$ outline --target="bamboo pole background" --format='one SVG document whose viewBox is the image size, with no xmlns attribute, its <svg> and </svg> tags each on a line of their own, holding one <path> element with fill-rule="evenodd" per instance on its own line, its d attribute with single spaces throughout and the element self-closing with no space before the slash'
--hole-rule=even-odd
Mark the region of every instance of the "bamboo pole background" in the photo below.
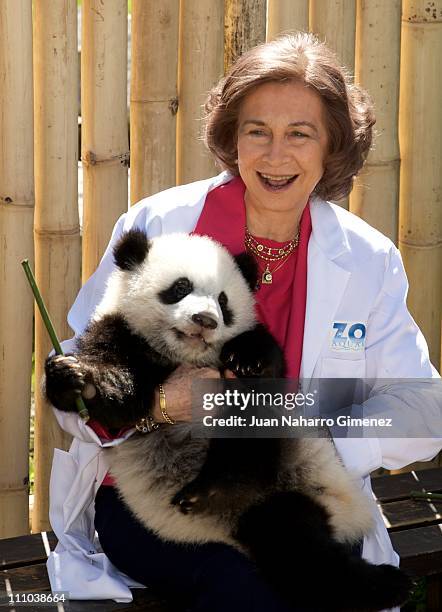
<svg viewBox="0 0 442 612">
<path fill-rule="evenodd" d="M 391 238 L 396 244 L 398 239 L 399 155 L 398 126 L 400 42 L 401 26 L 401 0 L 390 0 L 386 2 L 379 0 L 358 0 L 357 13 L 355 70 L 355 80 L 368 90 L 374 102 L 376 111 L 376 136 L 374 140 L 375 145 L 369 156 L 363 171 L 356 180 L 350 199 L 350 210 Z"/>
<path fill-rule="evenodd" d="M 78 137 L 77 133 L 78 101 L 77 0 L 40 0 L 34 7 L 34 84 L 35 158 L 35 212 L 34 227 L 36 280 L 59 337 L 66 338 L 73 335 L 66 322 L 67 313 L 80 287 L 81 250 L 77 190 L 78 158 Z M 35 435 L 34 439 L 35 475 L 34 504 L 32 519 L 32 531 L 37 532 L 49 529 L 48 510 L 49 482 L 54 447 L 68 449 L 70 437 L 60 429 L 49 405 L 42 396 L 39 383 L 44 373 L 44 361 L 53 346 L 40 316 L 35 316 Z"/>
<path fill-rule="evenodd" d="M 242 53 L 266 40 L 266 0 L 225 0 L 225 8 L 224 29 L 225 33 L 224 48 L 224 73 L 228 70 L 232 64 Z"/>
<path fill-rule="evenodd" d="M 439 363 L 442 292 L 442 176 L 441 172 L 442 142 L 442 116 L 441 112 L 442 84 L 441 60 L 442 54 L 442 0 L 435 0 L 431 7 L 425 0 L 403 0 L 400 86 L 399 138 L 401 155 L 400 190 L 399 244 L 410 281 L 408 303 L 411 313 L 418 322 L 429 344 L 431 356 L 435 364 Z"/>
<path fill-rule="evenodd" d="M 310 30 L 326 41 L 327 45 L 335 51 L 343 64 L 352 72 L 354 71 L 355 43 L 356 15 L 356 0 L 310 0 L 309 23 Z"/>
<path fill-rule="evenodd" d="M 356 4 L 356 0 L 310 0 L 309 23 L 310 30 L 316 34 L 320 39 L 325 41 L 329 47 L 335 51 L 342 64 L 354 75 L 355 57 Z M 339 201 L 339 205 L 349 210 L 349 199 L 348 197 Z"/>
<path fill-rule="evenodd" d="M 309 27 L 309 0 L 298 0 L 295 2 L 292 0 L 267 0 L 267 40 L 273 39 L 279 34 L 284 32 L 297 30 L 302 31 L 308 31 Z"/>
<path fill-rule="evenodd" d="M 33 168 L 33 127 L 32 30 L 31 0 L 3 0 L 0 4 L 0 252 L 0 449 L 0 538 L 24 534 L 29 532 L 28 486 L 29 478 L 29 435 L 32 353 L 32 332 L 33 298 L 20 265 L 22 258 L 33 260 L 33 243 L 32 236 L 34 199 Z"/>
<path fill-rule="evenodd" d="M 214 175 L 218 171 L 210 156 L 205 150 L 201 141 L 201 120 L 203 113 L 203 108 L 208 90 L 216 83 L 223 73 L 224 19 L 224 0 L 180 0 L 180 28 L 178 85 L 179 105 L 177 119 L 177 184 L 186 183 Z"/>
<path fill-rule="evenodd" d="M 164 0 L 160 2 L 146 2 L 142 0 L 132 0 L 132 33 L 130 125 L 131 157 L 130 201 L 134 203 L 146 196 L 175 185 L 176 171 L 176 114 L 178 109 L 177 86 L 178 37 L 179 15 L 179 0 Z"/>
<path fill-rule="evenodd" d="M 109 241 L 113 227 L 118 217 L 127 210 L 128 193 L 127 172 L 129 160 L 127 99 L 127 26 L 128 14 L 126 0 L 115 0 L 106 3 L 99 0 L 82 0 L 82 43 L 81 66 L 82 156 L 84 179 L 83 241 L 82 279 L 84 283 L 95 269 Z"/>
</svg>

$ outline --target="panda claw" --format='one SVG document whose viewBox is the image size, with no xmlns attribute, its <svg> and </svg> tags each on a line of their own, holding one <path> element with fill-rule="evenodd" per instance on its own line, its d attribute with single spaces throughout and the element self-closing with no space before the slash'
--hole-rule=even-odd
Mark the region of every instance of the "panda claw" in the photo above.
<svg viewBox="0 0 442 612">
<path fill-rule="evenodd" d="M 59 362 L 65 363 L 71 367 L 79 368 L 81 366 L 80 365 L 77 359 L 72 355 L 58 355 L 54 357 L 53 361 L 58 363 Z"/>
<path fill-rule="evenodd" d="M 190 514 L 192 511 L 194 506 L 194 502 L 191 500 L 183 500 L 185 499 L 179 501 L 179 510 L 184 514 Z"/>
<path fill-rule="evenodd" d="M 206 507 L 206 497 L 194 496 L 193 497 L 185 498 L 180 499 L 178 506 L 181 513 L 185 514 L 198 513 L 202 512 Z"/>
</svg>

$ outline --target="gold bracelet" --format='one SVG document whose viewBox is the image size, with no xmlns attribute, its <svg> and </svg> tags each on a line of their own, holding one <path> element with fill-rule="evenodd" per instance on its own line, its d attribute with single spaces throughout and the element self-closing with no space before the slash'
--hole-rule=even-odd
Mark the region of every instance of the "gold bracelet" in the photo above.
<svg viewBox="0 0 442 612">
<path fill-rule="evenodd" d="M 166 422 L 171 425 L 175 424 L 175 420 L 172 419 L 168 414 L 166 410 L 166 399 L 164 389 L 162 384 L 158 384 L 159 392 L 159 397 L 160 409 L 163 417 Z"/>
<path fill-rule="evenodd" d="M 150 433 L 157 430 L 160 426 L 160 424 L 154 421 L 150 415 L 146 415 L 146 416 L 140 419 L 135 425 L 136 430 L 140 433 L 145 434 Z"/>
</svg>

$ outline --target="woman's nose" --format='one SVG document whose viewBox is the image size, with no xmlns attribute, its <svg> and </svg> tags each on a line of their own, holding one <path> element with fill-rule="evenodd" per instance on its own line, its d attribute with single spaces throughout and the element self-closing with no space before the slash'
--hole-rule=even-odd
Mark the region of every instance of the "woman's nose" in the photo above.
<svg viewBox="0 0 442 612">
<path fill-rule="evenodd" d="M 289 152 L 287 144 L 284 139 L 279 139 L 273 138 L 269 144 L 267 149 L 265 153 L 265 159 L 272 164 L 277 165 L 285 161 L 289 158 Z"/>
</svg>

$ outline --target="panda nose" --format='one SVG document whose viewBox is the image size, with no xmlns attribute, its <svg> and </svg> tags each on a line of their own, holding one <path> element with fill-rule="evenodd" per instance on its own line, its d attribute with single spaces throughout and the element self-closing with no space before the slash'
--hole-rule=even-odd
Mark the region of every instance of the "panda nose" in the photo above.
<svg viewBox="0 0 442 612">
<path fill-rule="evenodd" d="M 193 322 L 199 325 L 203 328 L 208 329 L 215 329 L 218 324 L 216 320 L 212 317 L 206 314 L 202 313 L 193 314 L 191 318 Z"/>
</svg>

